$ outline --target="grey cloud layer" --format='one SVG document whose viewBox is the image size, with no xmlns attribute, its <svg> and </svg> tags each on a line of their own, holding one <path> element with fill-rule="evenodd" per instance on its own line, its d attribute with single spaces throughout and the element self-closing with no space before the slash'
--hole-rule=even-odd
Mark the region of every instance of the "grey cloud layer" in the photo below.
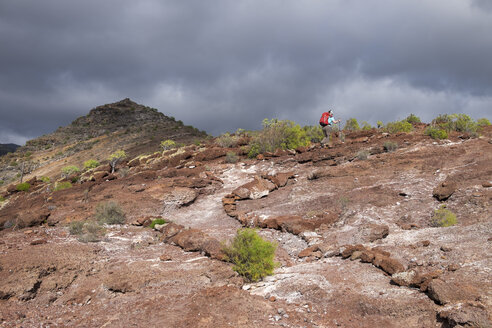
<svg viewBox="0 0 492 328">
<path fill-rule="evenodd" d="M 464 112 L 476 117 L 490 117 L 492 110 L 492 37 L 492 12 L 488 0 L 391 1 L 334 0 L 210 1 L 190 0 L 98 1 L 92 0 L 81 2 L 20 0 L 0 3 L 0 100 L 1 122 L 0 142 L 22 141 L 51 131 L 86 113 L 91 107 L 129 97 L 214 134 L 238 128 L 258 128 L 262 118 L 269 117 L 291 119 L 303 124 L 315 124 L 320 111 L 333 107 L 342 118 L 356 117 L 362 120 L 395 120 L 413 112 L 427 120 L 443 112 Z"/>
</svg>

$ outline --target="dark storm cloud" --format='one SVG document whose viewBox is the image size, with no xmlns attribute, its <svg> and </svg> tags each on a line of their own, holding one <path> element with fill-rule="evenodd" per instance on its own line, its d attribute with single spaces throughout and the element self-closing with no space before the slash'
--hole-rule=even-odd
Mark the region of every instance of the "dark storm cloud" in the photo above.
<svg viewBox="0 0 492 328">
<path fill-rule="evenodd" d="M 439 113 L 464 112 L 476 117 L 490 117 L 492 105 L 492 37 L 492 11 L 488 1 L 478 0 L 417 1 L 413 0 L 387 1 L 338 0 L 208 1 L 194 0 L 94 1 L 18 0 L 0 3 L 0 109 L 1 113 L 0 142 L 19 142 L 49 132 L 88 112 L 90 108 L 127 97 L 215 134 L 238 128 L 258 128 L 262 119 L 268 117 L 291 119 L 303 124 L 315 124 L 321 111 L 332 107 L 344 119 L 351 117 L 372 121 L 401 119 L 412 112 L 428 121 Z"/>
</svg>

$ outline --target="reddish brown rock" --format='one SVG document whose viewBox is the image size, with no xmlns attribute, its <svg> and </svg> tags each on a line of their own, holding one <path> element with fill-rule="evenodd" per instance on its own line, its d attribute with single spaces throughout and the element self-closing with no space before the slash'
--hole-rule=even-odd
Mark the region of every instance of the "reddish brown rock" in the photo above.
<svg viewBox="0 0 492 328">
<path fill-rule="evenodd" d="M 198 251 L 202 250 L 202 246 L 206 238 L 204 233 L 200 230 L 196 229 L 187 229 L 181 231 L 170 239 L 171 242 L 182 248 L 186 251 Z"/>
<path fill-rule="evenodd" d="M 449 327 L 475 327 L 479 328 L 486 327 L 492 327 L 492 323 L 490 319 L 490 315 L 484 307 L 478 304 L 459 304 L 449 308 L 449 307 L 439 312 L 439 318 Z"/>
<path fill-rule="evenodd" d="M 227 149 L 219 148 L 211 148 L 203 151 L 199 153 L 195 156 L 195 160 L 203 162 L 206 161 L 210 161 L 225 156 L 227 152 Z"/>
<path fill-rule="evenodd" d="M 382 225 L 370 223 L 366 225 L 364 225 L 361 229 L 361 234 L 365 241 L 369 242 L 373 242 L 377 240 L 385 238 L 389 233 L 389 227 L 386 225 Z"/>
<path fill-rule="evenodd" d="M 418 287 L 422 281 L 422 277 L 421 277 L 419 272 L 415 270 L 408 270 L 410 271 L 399 272 L 392 275 L 391 280 L 394 283 L 401 286 L 414 287 Z"/>
<path fill-rule="evenodd" d="M 445 181 L 441 183 L 433 190 L 433 196 L 440 201 L 444 201 L 446 200 L 456 191 L 457 185 L 455 182 L 451 181 Z"/>
<path fill-rule="evenodd" d="M 240 199 L 258 199 L 264 197 L 268 195 L 270 191 L 272 191 L 277 188 L 273 183 L 267 180 L 257 176 L 254 180 L 239 187 L 235 189 L 232 193 Z"/>
<path fill-rule="evenodd" d="M 472 286 L 455 282 L 446 282 L 440 279 L 434 279 L 429 283 L 427 290 L 429 297 L 438 303 L 443 305 L 447 304 L 468 301 L 474 301 L 478 298 L 480 294 L 478 290 Z"/>
<path fill-rule="evenodd" d="M 162 233 L 161 240 L 161 241 L 166 242 L 184 229 L 184 226 L 171 222 L 162 228 L 160 231 Z"/>
<path fill-rule="evenodd" d="M 405 267 L 397 260 L 393 258 L 388 257 L 378 253 L 376 253 L 372 263 L 376 266 L 380 268 L 384 271 L 390 275 L 404 271 L 405 271 Z"/>
<path fill-rule="evenodd" d="M 102 180 L 109 175 L 108 171 L 97 171 L 93 173 L 93 178 L 94 176 L 95 181 L 100 181 Z"/>
<path fill-rule="evenodd" d="M 287 183 L 290 178 L 294 177 L 294 173 L 292 172 L 288 172 L 284 173 L 278 173 L 274 175 L 268 175 L 262 176 L 266 179 L 270 180 L 277 188 L 284 187 Z"/>
<path fill-rule="evenodd" d="M 310 247 L 309 247 L 301 251 L 298 255 L 299 258 L 309 257 L 314 255 L 315 252 L 317 252 L 321 254 L 317 245 L 315 245 Z"/>
<path fill-rule="evenodd" d="M 349 258 L 352 254 L 353 252 L 358 251 L 366 251 L 366 249 L 363 245 L 359 244 L 357 245 L 348 245 L 344 246 L 345 248 L 341 253 L 342 258 Z"/>
<path fill-rule="evenodd" d="M 37 245 L 46 244 L 47 242 L 47 240 L 45 239 L 36 239 L 32 241 L 31 241 L 30 245 Z"/>
<path fill-rule="evenodd" d="M 162 261 L 171 261 L 172 259 L 172 257 L 168 254 L 163 254 L 158 258 Z"/>
</svg>

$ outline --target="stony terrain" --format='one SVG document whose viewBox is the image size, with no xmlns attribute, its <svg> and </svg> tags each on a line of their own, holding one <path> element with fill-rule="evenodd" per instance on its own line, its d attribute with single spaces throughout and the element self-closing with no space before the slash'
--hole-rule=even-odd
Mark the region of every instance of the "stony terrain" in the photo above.
<svg viewBox="0 0 492 328">
<path fill-rule="evenodd" d="M 346 141 L 324 149 L 317 145 L 292 151 L 280 151 L 253 159 L 241 156 L 237 163 L 227 163 L 227 151 L 241 152 L 241 148 L 225 149 L 212 143 L 188 146 L 126 161 L 111 175 L 107 164 L 83 174 L 72 188 L 53 192 L 35 177 L 43 174 L 36 171 L 26 177 L 33 185 L 29 192 L 18 192 L 4 185 L 0 219 L 0 327 L 382 327 L 492 327 L 492 209 L 492 128 L 485 129 L 479 139 L 455 134 L 448 140 L 436 141 L 422 134 L 422 126 L 411 133 L 389 134 L 376 130 L 346 134 Z M 256 227 L 263 237 L 278 244 L 276 256 L 279 266 L 273 275 L 253 284 L 238 276 L 223 259 L 222 243 L 231 239 L 242 225 Z M 126 214 L 127 224 L 106 227 L 106 236 L 99 242 L 83 243 L 67 231 L 71 222 L 93 220 L 96 204 L 110 200 L 118 201 Z M 458 224 L 448 227 L 433 227 L 430 220 L 434 211 L 443 205 L 457 215 Z M 172 222 L 152 229 L 146 227 L 150 218 L 162 217 Z M 385 152 L 382 144 L 387 141 L 398 142 L 399 148 L 393 152 Z M 362 149 L 370 153 L 366 160 L 357 155 Z"/>
</svg>

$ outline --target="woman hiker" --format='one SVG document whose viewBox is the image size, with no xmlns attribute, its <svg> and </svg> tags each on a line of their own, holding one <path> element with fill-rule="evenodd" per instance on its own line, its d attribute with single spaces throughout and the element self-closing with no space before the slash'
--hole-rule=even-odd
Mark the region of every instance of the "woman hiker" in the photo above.
<svg viewBox="0 0 492 328">
<path fill-rule="evenodd" d="M 332 110 L 327 111 L 329 112 L 324 112 L 321 117 L 319 122 L 322 128 L 324 136 L 323 140 L 321 140 L 321 144 L 324 145 L 329 143 L 331 134 L 332 133 L 334 128 L 334 124 L 336 124 L 340 122 L 340 120 L 336 120 L 333 118 L 333 114 Z"/>
</svg>

